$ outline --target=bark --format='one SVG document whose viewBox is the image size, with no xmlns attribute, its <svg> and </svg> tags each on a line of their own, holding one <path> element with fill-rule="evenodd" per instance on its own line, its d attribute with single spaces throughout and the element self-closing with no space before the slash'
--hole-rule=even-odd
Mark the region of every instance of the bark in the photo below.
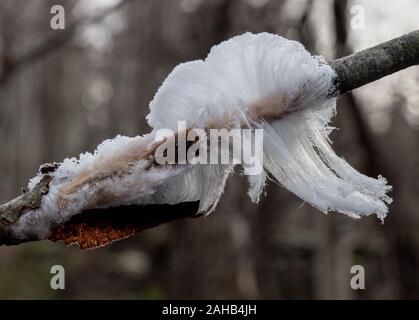
<svg viewBox="0 0 419 320">
<path fill-rule="evenodd" d="M 415 65 L 419 64 L 419 30 L 418 30 L 402 36 L 380 44 L 371 48 L 359 52 L 330 62 L 329 63 L 336 72 L 336 91 L 331 94 L 336 95 L 340 95 L 399 71 Z"/>
<path fill-rule="evenodd" d="M 166 205 L 156 206 L 136 206 L 101 209 L 101 215 L 112 217 L 106 222 L 97 223 L 91 219 L 81 219 L 81 217 L 87 217 L 86 212 L 82 212 L 63 225 L 56 228 L 50 236 L 51 241 L 63 240 L 67 243 L 77 242 L 83 247 L 88 248 L 102 245 L 127 236 L 139 231 L 164 223 L 179 219 L 196 216 L 197 204 L 192 203 L 188 205 L 182 204 L 171 206 Z M 346 57 L 329 62 L 336 72 L 335 88 L 329 95 L 337 96 L 345 93 L 386 76 L 419 63 L 419 30 Z M 55 169 L 56 165 L 41 167 L 41 172 L 45 173 L 44 179 L 32 190 L 14 199 L 0 207 L 0 244 L 17 244 L 23 240 L 11 238 L 8 229 L 27 209 L 35 209 L 40 207 L 42 198 L 48 191 L 48 185 L 52 178 L 48 174 Z M 149 212 L 149 214 L 138 214 L 138 219 L 124 223 L 121 213 L 127 211 Z M 111 219 L 114 223 L 108 224 Z M 117 219 L 114 215 L 118 215 Z"/>
<path fill-rule="evenodd" d="M 13 239 L 10 235 L 7 226 L 11 224 L 17 220 L 25 210 L 30 209 L 35 209 L 40 207 L 42 198 L 44 195 L 48 193 L 48 188 L 49 184 L 52 179 L 52 175 L 44 175 L 43 179 L 40 182 L 37 186 L 27 193 L 25 192 L 20 196 L 1 206 L 0 207 L 0 244 L 14 244 L 19 242 L 18 239 Z"/>
</svg>

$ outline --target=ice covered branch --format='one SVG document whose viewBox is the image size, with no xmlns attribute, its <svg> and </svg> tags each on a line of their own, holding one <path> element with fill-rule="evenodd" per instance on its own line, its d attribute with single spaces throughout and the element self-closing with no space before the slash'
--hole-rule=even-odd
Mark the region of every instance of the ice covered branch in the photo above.
<svg viewBox="0 0 419 320">
<path fill-rule="evenodd" d="M 48 239 L 52 241 L 63 241 L 67 244 L 77 243 L 81 249 L 86 249 L 93 248 L 110 243 L 110 242 L 130 236 L 143 230 L 176 220 L 196 217 L 196 213 L 199 205 L 199 201 L 195 202 L 188 202 L 172 205 L 165 204 L 159 205 L 150 205 L 144 206 L 128 205 L 99 209 L 90 209 L 84 210 L 65 223 L 54 228 Z M 1 206 L 0 207 L 0 245 L 15 245 L 24 242 L 34 240 L 38 240 L 36 236 L 32 239 L 19 239 L 13 236 L 9 231 L 8 226 L 14 222 L 22 215 L 25 210 L 30 209 L 34 210 L 40 208 L 42 199 L 49 191 L 49 184 L 52 179 L 51 173 L 56 169 L 59 163 L 41 165 L 40 171 L 44 173 L 43 178 L 34 188 L 27 192 L 24 190 L 22 195 Z"/>
<path fill-rule="evenodd" d="M 232 39 L 215 47 L 205 61 L 192 62 L 176 68 L 163 84 L 150 106 L 149 124 L 156 130 L 160 128 L 173 128 L 179 119 L 188 121 L 197 128 L 224 127 L 234 114 L 265 128 L 266 138 L 264 168 L 282 185 L 323 212 L 334 210 L 356 217 L 375 213 L 382 220 L 387 213 L 387 204 L 392 201 L 386 194 L 390 189 L 383 178 L 369 178 L 357 172 L 333 152 L 327 141 L 328 123 L 335 105 L 333 97 L 419 63 L 419 30 L 355 54 L 331 62 L 327 65 L 310 55 L 300 44 L 269 34 L 253 35 L 247 34 Z M 82 248 L 96 247 L 160 224 L 183 218 L 191 217 L 212 209 L 218 201 L 229 173 L 218 166 L 200 168 L 177 165 L 171 167 L 155 164 L 154 157 L 158 144 L 149 136 L 122 138 L 102 144 L 95 154 L 89 154 L 78 161 L 67 159 L 64 165 L 49 165 L 41 167 L 38 179 L 28 192 L 0 207 L 0 244 L 10 244 L 39 239 L 63 240 L 67 243 L 79 243 Z M 249 179 L 252 197 L 257 199 L 265 182 L 265 174 Z M 21 229 L 11 231 L 29 210 L 34 218 L 21 221 Z M 231 96 L 226 96 L 225 91 L 231 84 Z M 221 82 L 202 85 L 208 79 Z M 67 211 L 67 218 L 62 218 L 61 210 Z M 44 229 L 38 223 L 49 223 Z M 300 116 L 287 117 L 298 112 Z M 242 47 L 249 51 L 245 55 Z M 241 70 L 249 65 L 249 70 Z"/>
<path fill-rule="evenodd" d="M 41 204 L 42 198 L 48 191 L 49 183 L 52 178 L 50 175 L 44 175 L 41 181 L 29 192 L 24 191 L 22 195 L 12 200 L 7 203 L 0 206 L 0 243 L 5 244 L 13 244 L 17 242 L 17 240 L 10 236 L 6 227 L 17 220 L 25 209 L 34 209 L 39 208 Z"/>
</svg>

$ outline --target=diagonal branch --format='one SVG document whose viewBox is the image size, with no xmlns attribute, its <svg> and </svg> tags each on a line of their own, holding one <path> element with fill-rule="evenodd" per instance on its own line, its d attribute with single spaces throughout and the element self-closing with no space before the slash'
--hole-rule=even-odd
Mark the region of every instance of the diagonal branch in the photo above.
<svg viewBox="0 0 419 320">
<path fill-rule="evenodd" d="M 55 229 L 49 238 L 54 241 L 63 240 L 67 243 L 79 243 L 83 249 L 99 246 L 154 226 L 171 221 L 195 216 L 198 207 L 197 202 L 173 205 L 158 205 L 119 207 L 82 211 L 69 221 Z M 419 30 L 378 45 L 374 47 L 334 61 L 329 62 L 337 74 L 335 81 L 336 87 L 330 96 L 338 96 L 373 81 L 419 63 Z M 0 244 L 16 244 L 23 241 L 11 238 L 8 229 L 28 208 L 33 209 L 39 208 L 43 197 L 48 191 L 48 186 L 51 180 L 49 173 L 55 170 L 56 165 L 41 167 L 41 173 L 45 174 L 41 182 L 33 189 L 27 193 L 0 206 Z M 136 211 L 144 213 L 150 214 L 135 214 Z M 155 149 L 149 153 L 154 154 Z"/>
</svg>

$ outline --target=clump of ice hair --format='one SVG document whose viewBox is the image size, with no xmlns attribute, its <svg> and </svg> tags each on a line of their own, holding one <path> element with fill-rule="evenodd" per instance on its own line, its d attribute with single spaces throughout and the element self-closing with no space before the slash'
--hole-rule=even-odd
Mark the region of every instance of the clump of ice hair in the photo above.
<svg viewBox="0 0 419 320">
<path fill-rule="evenodd" d="M 233 165 L 183 165 L 150 167 L 150 160 L 139 155 L 147 153 L 154 143 L 153 137 L 158 129 L 177 129 L 178 121 L 185 121 L 190 128 L 210 128 L 239 127 L 244 124 L 264 129 L 264 172 L 258 176 L 251 176 L 249 195 L 257 202 L 265 184 L 266 173 L 270 175 L 281 185 L 318 209 L 326 213 L 330 210 L 338 211 L 354 217 L 375 214 L 382 219 L 386 216 L 391 199 L 386 194 L 391 188 L 382 177 L 375 179 L 360 174 L 332 150 L 328 136 L 332 129 L 328 124 L 335 112 L 336 100 L 328 96 L 333 90 L 334 70 L 320 57 L 311 55 L 300 43 L 267 33 L 256 34 L 246 33 L 214 46 L 206 59 L 184 63 L 177 66 L 166 79 L 150 104 L 150 112 L 146 119 L 153 129 L 152 134 L 132 138 L 120 137 L 103 142 L 93 154 L 85 153 L 77 159 L 66 159 L 56 171 L 48 194 L 43 198 L 41 208 L 26 213 L 13 226 L 13 230 L 22 237 L 32 234 L 45 237 L 52 226 L 65 222 L 72 216 L 87 208 L 115 206 L 125 204 L 177 203 L 187 201 L 200 201 L 199 212 L 208 213 L 214 209 L 221 195 Z M 30 181 L 31 188 L 41 179 L 39 175 Z"/>
<path fill-rule="evenodd" d="M 373 179 L 360 174 L 341 158 L 337 156 L 331 148 L 328 136 L 332 129 L 328 124 L 335 112 L 336 99 L 328 96 L 333 90 L 334 70 L 320 57 L 311 55 L 300 43 L 267 33 L 256 34 L 246 33 L 223 42 L 213 48 L 206 59 L 184 63 L 177 66 L 166 79 L 150 104 L 150 112 L 147 118 L 149 123 L 154 129 L 167 128 L 175 129 L 179 120 L 185 121 L 192 127 L 203 128 L 214 125 L 218 127 L 226 125 L 226 119 L 237 119 L 243 116 L 256 126 L 264 129 L 264 167 L 281 185 L 318 209 L 326 213 L 331 209 L 356 217 L 375 213 L 382 220 L 387 214 L 387 204 L 392 201 L 386 194 L 391 189 L 384 178 Z M 258 179 L 252 175 L 249 194 L 256 201 L 263 189 L 265 174 L 261 174 Z"/>
</svg>

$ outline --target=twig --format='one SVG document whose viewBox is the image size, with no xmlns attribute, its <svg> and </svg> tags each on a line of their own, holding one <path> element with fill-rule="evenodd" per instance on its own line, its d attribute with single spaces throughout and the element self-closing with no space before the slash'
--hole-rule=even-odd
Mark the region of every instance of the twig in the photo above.
<svg viewBox="0 0 419 320">
<path fill-rule="evenodd" d="M 340 95 L 399 71 L 415 65 L 419 64 L 419 30 L 418 30 L 402 36 L 380 44 L 376 46 L 345 57 L 329 62 L 336 72 L 337 76 L 336 81 L 336 91 L 331 94 L 336 95 Z"/>
<path fill-rule="evenodd" d="M 26 209 L 36 209 L 40 207 L 43 196 L 48 193 L 49 188 L 49 184 L 52 179 L 52 175 L 44 175 L 42 179 L 35 188 L 29 191 L 1 206 L 0 207 L 0 243 L 7 244 L 12 244 L 20 242 L 18 239 L 14 239 L 10 237 L 9 232 L 7 227 L 18 219 Z"/>
</svg>

